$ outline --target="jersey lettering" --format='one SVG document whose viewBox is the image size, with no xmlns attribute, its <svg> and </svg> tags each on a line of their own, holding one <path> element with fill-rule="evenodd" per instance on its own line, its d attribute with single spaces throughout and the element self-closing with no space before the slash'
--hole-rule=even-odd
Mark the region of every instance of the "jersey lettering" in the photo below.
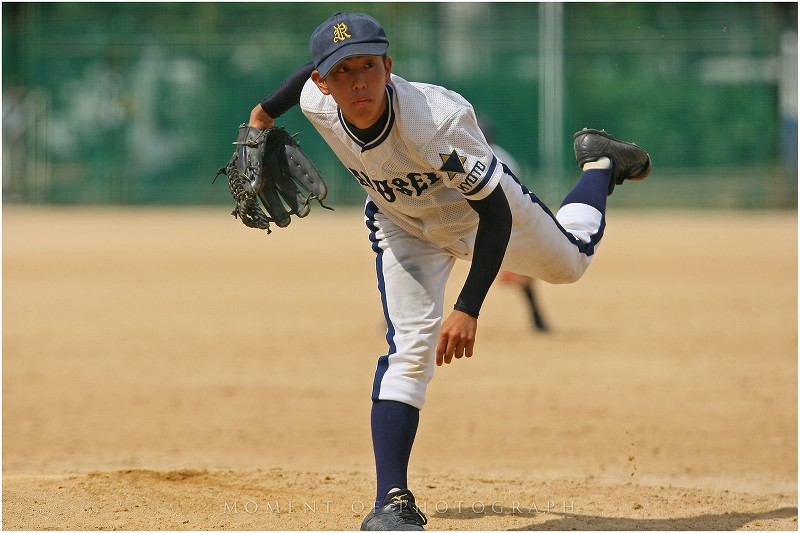
<svg viewBox="0 0 800 533">
<path fill-rule="evenodd" d="M 469 173 L 465 178 L 461 184 L 459 184 L 458 189 L 464 193 L 468 193 L 474 185 L 480 181 L 482 177 L 483 171 L 485 171 L 486 167 L 481 161 L 477 161 L 475 165 Z"/>
<path fill-rule="evenodd" d="M 356 169 L 348 168 L 348 169 L 362 186 L 377 192 L 388 202 L 392 202 L 396 201 L 398 193 L 411 197 L 419 197 L 427 190 L 441 179 L 435 172 L 415 173 L 408 173 L 406 178 L 397 177 L 391 180 L 374 180 L 364 173 Z"/>
<path fill-rule="evenodd" d="M 389 185 L 388 180 L 372 180 L 376 190 L 383 196 L 386 201 L 391 203 L 395 201 L 396 197 L 394 190 Z"/>
<path fill-rule="evenodd" d="M 429 188 L 429 186 L 434 184 L 440 180 L 439 176 L 435 173 L 429 172 L 424 174 L 410 173 L 407 176 L 412 186 L 416 192 L 416 196 L 420 196 L 422 192 Z M 428 182 L 420 178 L 421 176 L 425 176 Z"/>
<path fill-rule="evenodd" d="M 407 196 L 412 196 L 414 193 L 414 191 L 408 188 L 409 183 L 405 180 L 401 178 L 393 178 L 392 183 L 397 190 L 399 192 Z"/>
<path fill-rule="evenodd" d="M 349 168 L 348 169 L 354 176 L 359 183 L 364 187 L 370 188 L 374 190 L 375 188 L 372 183 L 368 176 L 355 169 Z"/>
</svg>

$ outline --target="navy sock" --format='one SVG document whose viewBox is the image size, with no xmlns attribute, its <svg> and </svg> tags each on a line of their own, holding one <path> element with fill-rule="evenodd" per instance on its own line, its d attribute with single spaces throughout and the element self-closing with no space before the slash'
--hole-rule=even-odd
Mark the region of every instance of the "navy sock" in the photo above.
<svg viewBox="0 0 800 533">
<path fill-rule="evenodd" d="M 589 205 L 595 208 L 602 213 L 605 214 L 609 186 L 611 178 L 612 169 L 590 169 L 583 172 L 577 184 L 567 195 L 562 202 L 562 206 L 572 203 L 580 203 Z"/>
<path fill-rule="evenodd" d="M 407 479 L 408 465 L 412 448 L 419 422 L 419 410 L 402 402 L 380 400 L 373 403 L 371 415 L 371 426 L 377 478 L 377 487 L 376 506 L 381 504 L 387 493 L 393 488 L 406 489 L 408 484 Z"/>
</svg>

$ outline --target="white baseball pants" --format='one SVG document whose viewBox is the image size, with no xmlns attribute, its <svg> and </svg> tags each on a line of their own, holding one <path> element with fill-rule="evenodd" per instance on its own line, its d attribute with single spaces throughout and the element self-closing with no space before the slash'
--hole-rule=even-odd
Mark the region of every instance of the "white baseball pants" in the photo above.
<svg viewBox="0 0 800 533">
<path fill-rule="evenodd" d="M 435 351 L 444 312 L 444 295 L 447 282 L 456 258 L 471 260 L 474 242 L 474 235 L 458 250 L 446 250 L 409 234 L 380 212 L 369 197 L 364 215 L 376 257 L 376 274 L 387 326 L 388 352 L 378 359 L 373 390 L 373 400 L 390 400 L 402 402 L 421 409 L 424 403 L 427 386 L 433 376 L 435 365 Z M 579 279 L 588 267 L 605 225 L 603 214 L 592 206 L 577 203 L 564 205 L 555 215 L 511 175 L 505 173 L 500 182 L 512 212 L 512 231 L 502 268 L 552 283 L 570 283 Z"/>
</svg>

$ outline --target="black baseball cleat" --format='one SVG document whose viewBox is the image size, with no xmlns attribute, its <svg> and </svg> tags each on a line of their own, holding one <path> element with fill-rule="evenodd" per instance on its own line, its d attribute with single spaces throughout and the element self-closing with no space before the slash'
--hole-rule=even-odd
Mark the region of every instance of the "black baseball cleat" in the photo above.
<svg viewBox="0 0 800 533">
<path fill-rule="evenodd" d="M 364 519 L 361 526 L 361 531 L 392 531 L 415 530 L 420 531 L 424 530 L 423 526 L 427 523 L 427 517 L 416 507 L 414 496 L 408 489 L 390 493 L 385 497 L 380 507 L 373 509 Z"/>
<path fill-rule="evenodd" d="M 574 134 L 574 148 L 577 165 L 582 168 L 585 163 L 595 161 L 604 156 L 612 160 L 613 164 L 613 177 L 609 185 L 608 196 L 613 192 L 615 185 L 621 184 L 626 180 L 643 180 L 650 174 L 652 166 L 650 158 L 646 151 L 635 144 L 618 140 L 604 130 L 584 129 Z"/>
</svg>

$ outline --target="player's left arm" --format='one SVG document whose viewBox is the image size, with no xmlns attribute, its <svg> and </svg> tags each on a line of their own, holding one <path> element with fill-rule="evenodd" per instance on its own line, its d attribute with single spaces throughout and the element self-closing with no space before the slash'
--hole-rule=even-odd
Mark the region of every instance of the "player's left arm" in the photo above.
<svg viewBox="0 0 800 533">
<path fill-rule="evenodd" d="M 509 205 L 502 188 L 498 185 L 488 196 L 480 200 L 468 200 L 469 205 L 479 214 L 479 221 L 471 266 L 464 285 L 452 312 L 443 323 L 436 351 L 436 364 L 440 366 L 451 362 L 453 358 L 472 357 L 477 329 L 477 319 L 484 300 L 500 269 L 511 233 L 512 217 Z"/>
</svg>

